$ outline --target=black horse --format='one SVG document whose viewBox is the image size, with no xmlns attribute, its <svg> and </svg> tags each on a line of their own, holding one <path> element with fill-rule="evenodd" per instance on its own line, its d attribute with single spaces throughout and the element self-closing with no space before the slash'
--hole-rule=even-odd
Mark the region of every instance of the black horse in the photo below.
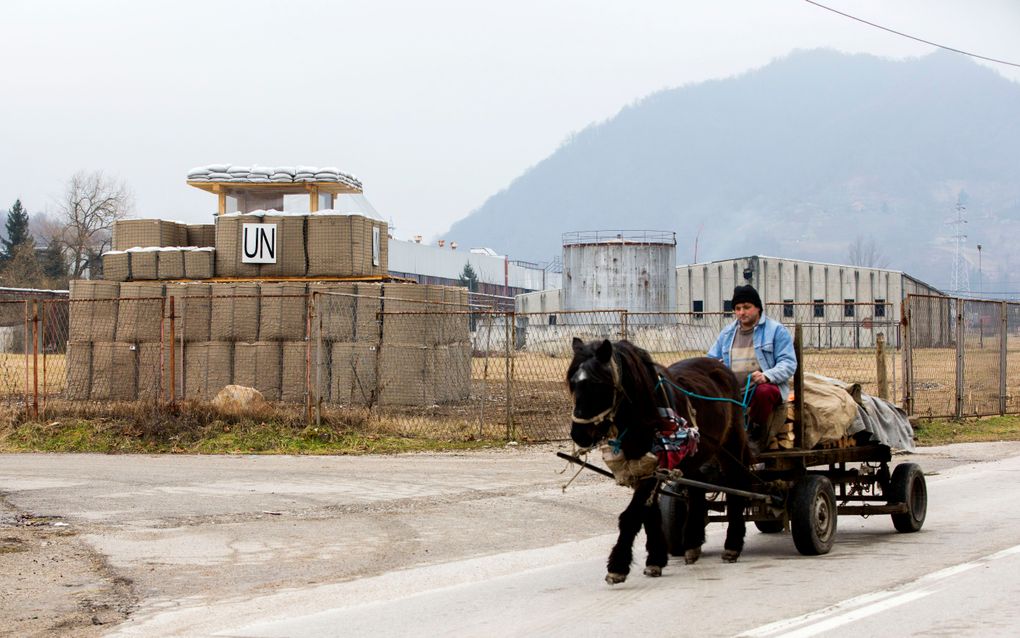
<svg viewBox="0 0 1020 638">
<path fill-rule="evenodd" d="M 580 448 L 590 449 L 614 437 L 613 445 L 626 461 L 639 462 L 653 450 L 670 409 L 689 424 L 697 425 L 699 436 L 698 448 L 680 461 L 677 469 L 687 478 L 748 489 L 748 465 L 753 461 L 742 421 L 741 407 L 734 402 L 701 398 L 736 399 L 739 390 L 734 374 L 718 360 L 703 357 L 684 360 L 666 368 L 653 362 L 646 351 L 626 341 L 594 341 L 586 344 L 576 337 L 572 340 L 574 355 L 566 376 L 574 401 L 571 438 Z M 646 473 L 629 480 L 635 491 L 629 504 L 619 517 L 619 537 L 608 558 L 606 582 L 613 584 L 624 581 L 631 569 L 633 543 L 643 524 L 645 529 L 647 557 L 644 575 L 658 577 L 669 559 L 658 500 L 659 481 L 643 462 Z M 691 564 L 700 558 L 707 521 L 706 491 L 688 487 L 687 510 L 681 535 L 686 564 Z M 730 495 L 727 499 L 727 531 L 722 560 L 735 563 L 743 548 L 745 529 L 743 514 L 746 498 Z"/>
</svg>

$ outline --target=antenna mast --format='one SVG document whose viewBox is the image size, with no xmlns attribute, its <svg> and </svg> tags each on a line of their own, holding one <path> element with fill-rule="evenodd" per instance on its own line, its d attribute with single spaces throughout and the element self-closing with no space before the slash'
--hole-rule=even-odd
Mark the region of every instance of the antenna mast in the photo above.
<svg viewBox="0 0 1020 638">
<path fill-rule="evenodd" d="M 956 242 L 952 268 L 951 287 L 954 292 L 970 291 L 969 270 L 969 264 L 964 254 L 967 237 L 964 231 L 967 221 L 964 217 L 967 208 L 962 204 L 957 202 L 956 209 L 956 219 L 947 223 L 952 225 L 955 231 L 952 237 Z"/>
</svg>

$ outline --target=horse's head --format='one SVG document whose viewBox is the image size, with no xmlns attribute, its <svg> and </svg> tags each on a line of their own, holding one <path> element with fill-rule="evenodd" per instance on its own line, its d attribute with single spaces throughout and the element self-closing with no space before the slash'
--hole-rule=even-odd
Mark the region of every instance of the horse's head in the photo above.
<svg viewBox="0 0 1020 638">
<path fill-rule="evenodd" d="M 597 341 L 586 344 L 576 337 L 572 341 L 574 356 L 567 372 L 567 380 L 574 402 L 572 417 L 571 438 L 580 448 L 591 448 L 607 437 L 622 396 L 619 368 L 613 357 L 613 345 L 609 340 Z"/>
</svg>

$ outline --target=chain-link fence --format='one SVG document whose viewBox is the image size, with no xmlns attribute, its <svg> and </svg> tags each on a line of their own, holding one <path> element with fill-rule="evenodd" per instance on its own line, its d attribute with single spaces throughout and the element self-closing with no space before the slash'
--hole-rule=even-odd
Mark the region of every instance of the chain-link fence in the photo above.
<svg viewBox="0 0 1020 638">
<path fill-rule="evenodd" d="M 931 417 L 956 417 L 1020 413 L 1020 304 L 998 301 L 910 295 L 905 303 L 907 328 L 905 357 L 908 381 L 904 402 L 910 414 Z"/>
<path fill-rule="evenodd" d="M 732 313 L 636 313 L 614 310 L 525 314 L 506 309 L 506 300 L 468 294 L 467 289 L 403 284 L 319 283 L 310 294 L 290 294 L 286 283 L 277 286 L 239 282 L 219 285 L 214 296 L 208 286 L 122 285 L 119 298 L 0 302 L 0 343 L 3 347 L 0 398 L 31 417 L 71 409 L 96 413 L 131 404 L 136 409 L 194 400 L 209 401 L 228 383 L 256 387 L 270 401 L 306 409 L 309 420 L 333 421 L 386 433 L 440 438 L 561 439 L 567 436 L 570 401 L 564 378 L 572 355 L 571 340 L 627 339 L 648 351 L 662 365 L 707 353 Z M 803 325 L 804 370 L 861 384 L 866 393 L 902 397 L 903 373 L 898 367 L 899 325 L 888 306 L 831 304 L 782 304 L 766 311 L 791 327 Z M 975 338 L 992 344 L 986 330 Z"/>
</svg>

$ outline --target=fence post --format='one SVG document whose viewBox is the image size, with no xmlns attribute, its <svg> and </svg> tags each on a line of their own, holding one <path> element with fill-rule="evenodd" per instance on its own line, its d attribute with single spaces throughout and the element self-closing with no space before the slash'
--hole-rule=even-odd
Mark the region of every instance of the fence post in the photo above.
<svg viewBox="0 0 1020 638">
<path fill-rule="evenodd" d="M 48 302 L 42 301 L 43 311 L 41 315 L 40 332 L 40 339 L 42 351 L 42 388 L 41 409 L 44 419 L 46 414 L 48 389 L 47 380 L 47 358 L 46 335 L 47 326 L 46 319 L 50 312 L 52 307 Z"/>
<path fill-rule="evenodd" d="M 885 351 L 885 337 L 884 333 L 878 333 L 876 337 L 876 363 L 878 394 L 879 398 L 887 400 L 889 395 L 888 390 Z"/>
<path fill-rule="evenodd" d="M 321 392 L 322 360 L 322 295 L 318 293 L 314 293 L 313 300 L 315 307 L 314 311 L 316 316 L 315 324 L 316 366 L 315 395 L 315 418 L 317 427 L 321 427 L 321 407 L 322 403 Z"/>
<path fill-rule="evenodd" d="M 504 314 L 505 334 L 505 357 L 504 361 L 505 373 L 506 413 L 506 439 L 511 441 L 513 436 L 512 415 L 511 376 L 511 364 L 512 354 L 511 347 L 512 327 L 510 324 L 514 322 L 515 317 L 512 313 L 508 312 Z"/>
<path fill-rule="evenodd" d="M 161 309 L 160 316 L 160 334 L 159 373 L 157 395 L 156 403 L 158 404 L 161 399 L 165 399 L 165 391 L 166 351 L 165 347 L 166 337 L 166 324 L 162 319 L 167 316 L 166 297 L 161 297 L 160 302 Z M 70 314 L 70 305 L 68 311 Z"/>
<path fill-rule="evenodd" d="M 170 404 L 174 404 L 176 400 L 176 377 L 175 344 L 175 296 L 169 296 L 169 400 Z"/>
<path fill-rule="evenodd" d="M 38 300 L 32 300 L 32 337 L 33 397 L 32 410 L 34 418 L 38 419 L 39 415 L 39 368 L 38 364 L 39 344 L 39 323 Z"/>
<path fill-rule="evenodd" d="M 955 299 L 956 305 L 956 367 L 955 384 L 956 388 L 955 409 L 955 415 L 957 419 L 962 418 L 964 409 L 964 366 L 965 362 L 964 351 L 965 328 L 964 323 L 964 303 L 961 298 Z"/>
<path fill-rule="evenodd" d="M 627 337 L 628 330 L 628 310 L 621 310 L 621 339 L 627 340 L 628 336 Z"/>
<path fill-rule="evenodd" d="M 24 317 L 23 328 L 24 376 L 24 390 L 23 397 L 26 417 L 31 414 L 30 398 L 31 390 L 30 392 L 29 353 L 29 345 L 31 333 L 31 321 L 29 309 L 29 300 L 23 300 Z"/>
<path fill-rule="evenodd" d="M 1000 304 L 1000 337 L 999 342 L 1000 354 L 999 383 L 999 415 L 1005 415 L 1007 407 L 1007 387 L 1006 383 L 1007 373 L 1007 351 L 1008 329 L 1008 307 L 1007 302 L 1003 301 Z"/>
<path fill-rule="evenodd" d="M 803 407 L 804 403 L 803 388 L 804 369 L 803 348 L 803 332 L 801 323 L 795 324 L 794 339 L 795 354 L 798 364 L 795 371 L 793 383 L 794 395 L 794 444 L 800 447 L 804 447 L 804 416 Z"/>
<path fill-rule="evenodd" d="M 903 330 L 902 341 L 904 346 L 903 377 L 904 386 L 903 391 L 903 406 L 908 415 L 913 415 L 913 397 L 912 388 L 913 384 L 912 349 L 912 334 L 911 297 L 909 294 L 901 307 Z"/>
<path fill-rule="evenodd" d="M 314 312 L 313 311 L 313 302 L 315 293 L 314 291 L 309 295 L 305 294 L 306 308 L 306 346 L 305 395 L 306 426 L 312 424 L 313 414 L 312 404 L 313 396 L 311 386 L 311 337 L 312 333 Z"/>
</svg>

